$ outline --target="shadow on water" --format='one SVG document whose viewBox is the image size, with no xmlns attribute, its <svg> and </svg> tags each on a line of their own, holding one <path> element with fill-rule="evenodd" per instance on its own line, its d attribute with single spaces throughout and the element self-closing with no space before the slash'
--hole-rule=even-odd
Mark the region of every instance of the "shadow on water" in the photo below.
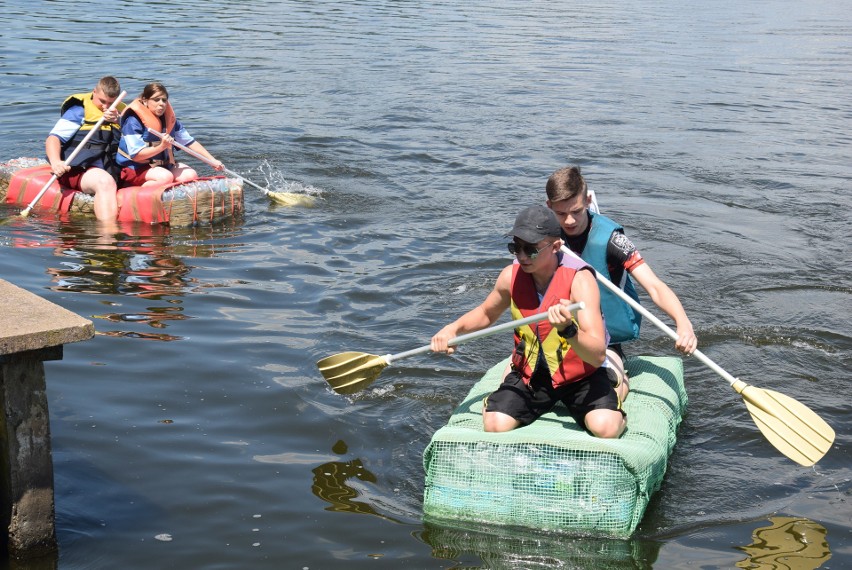
<svg viewBox="0 0 852 570">
<path fill-rule="evenodd" d="M 101 536 L 106 532 L 131 532 L 162 519 L 165 515 L 163 509 L 150 500 L 101 470 L 94 464 L 82 458 L 80 454 L 54 453 L 55 479 L 55 488 L 62 497 L 61 505 L 56 505 L 55 522 L 57 535 L 62 537 L 62 547 L 59 552 L 31 559 L 19 559 L 0 557 L 0 570 L 56 570 L 66 564 L 81 568 L 99 568 L 100 555 L 92 552 L 76 553 L 69 547 L 77 542 Z M 110 506 L 104 518 L 93 517 L 85 506 L 93 502 Z M 65 550 L 72 550 L 71 559 L 63 555 Z M 164 535 L 157 540 L 169 540 Z"/>
</svg>

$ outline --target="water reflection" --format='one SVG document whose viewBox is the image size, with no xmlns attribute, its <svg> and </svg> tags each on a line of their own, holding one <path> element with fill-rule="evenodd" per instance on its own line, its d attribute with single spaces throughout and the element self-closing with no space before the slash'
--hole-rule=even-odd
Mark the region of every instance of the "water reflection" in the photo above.
<svg viewBox="0 0 852 570">
<path fill-rule="evenodd" d="M 104 249 L 88 249 L 84 246 L 74 245 L 55 249 L 56 255 L 64 259 L 59 267 L 47 268 L 47 272 L 53 276 L 54 285 L 51 289 L 57 291 L 96 294 L 117 294 L 141 297 L 154 300 L 182 296 L 186 287 L 194 281 L 188 276 L 192 268 L 180 259 L 169 255 L 163 251 L 153 252 L 147 249 L 143 250 L 126 248 Z"/>
<path fill-rule="evenodd" d="M 116 295 L 166 303 L 166 306 L 150 306 L 131 312 L 110 312 L 90 316 L 113 323 L 139 323 L 158 331 L 99 330 L 97 334 L 163 341 L 174 341 L 182 338 L 162 332 L 171 322 L 192 318 L 185 313 L 181 297 L 198 287 L 209 287 L 190 275 L 194 267 L 186 259 L 211 257 L 236 249 L 234 244 L 216 244 L 214 239 L 230 231 L 231 227 L 172 228 L 166 225 L 134 224 L 121 224 L 117 231 L 104 232 L 93 222 L 70 223 L 66 220 L 56 224 L 40 239 L 31 234 L 25 239 L 12 239 L 13 247 L 50 247 L 57 259 L 57 266 L 46 268 L 46 273 L 52 277 L 51 291 L 100 295 Z"/>
<path fill-rule="evenodd" d="M 737 563 L 737 568 L 756 570 L 815 570 L 832 557 L 826 537 L 827 531 L 822 525 L 804 518 L 788 517 L 770 517 L 771 526 L 761 527 L 752 532 L 752 545 L 736 548 L 747 553 L 747 558 Z"/>
<path fill-rule="evenodd" d="M 346 462 L 340 461 L 330 461 L 320 465 L 312 470 L 313 478 L 312 491 L 314 495 L 331 505 L 325 509 L 334 512 L 347 512 L 374 515 L 395 522 L 400 522 L 378 512 L 369 503 L 353 500 L 361 494 L 346 482 L 352 479 L 375 484 L 377 480 L 375 474 L 365 468 L 361 460 L 357 458 Z M 348 448 L 344 441 L 338 441 L 331 450 L 340 455 L 346 452 Z"/>
<path fill-rule="evenodd" d="M 482 568 L 520 569 L 548 568 L 594 568 L 598 570 L 631 570 L 652 569 L 659 553 L 660 543 L 647 540 L 623 540 L 587 537 L 583 538 L 551 534 L 535 534 L 518 529 L 465 529 L 445 527 L 426 521 L 421 539 L 431 546 L 433 556 L 440 559 L 459 561 L 466 557 L 475 556 L 482 560 Z"/>
</svg>

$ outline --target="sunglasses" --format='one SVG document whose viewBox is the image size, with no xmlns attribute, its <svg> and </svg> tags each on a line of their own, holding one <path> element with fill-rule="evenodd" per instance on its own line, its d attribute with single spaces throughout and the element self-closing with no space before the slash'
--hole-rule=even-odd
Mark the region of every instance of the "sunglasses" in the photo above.
<svg viewBox="0 0 852 570">
<path fill-rule="evenodd" d="M 522 252 L 531 260 L 535 260 L 542 251 L 553 245 L 552 243 L 546 245 L 541 248 L 537 249 L 534 244 L 526 244 L 520 245 L 514 242 L 507 243 L 507 248 L 510 254 L 517 256 Z"/>
</svg>

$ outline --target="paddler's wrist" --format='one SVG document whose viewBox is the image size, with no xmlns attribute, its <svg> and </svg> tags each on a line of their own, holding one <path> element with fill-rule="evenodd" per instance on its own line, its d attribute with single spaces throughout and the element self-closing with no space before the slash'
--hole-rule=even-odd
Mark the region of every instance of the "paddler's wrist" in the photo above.
<svg viewBox="0 0 852 570">
<path fill-rule="evenodd" d="M 568 325 L 567 325 L 561 330 L 557 330 L 558 334 L 562 337 L 566 339 L 576 337 L 579 331 L 576 321 L 572 318 Z"/>
</svg>

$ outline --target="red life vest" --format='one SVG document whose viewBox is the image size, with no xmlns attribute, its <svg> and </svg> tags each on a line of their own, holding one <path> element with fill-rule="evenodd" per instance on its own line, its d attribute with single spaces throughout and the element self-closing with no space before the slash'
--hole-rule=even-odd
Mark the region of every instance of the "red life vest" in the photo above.
<svg viewBox="0 0 852 570">
<path fill-rule="evenodd" d="M 512 356 L 512 369 L 519 373 L 524 382 L 528 385 L 539 362 L 539 358 L 544 357 L 551 376 L 552 385 L 556 387 L 581 380 L 594 372 L 596 367 L 584 362 L 571 347 L 570 342 L 559 335 L 556 329 L 551 326 L 548 319 L 516 328 L 514 336 L 515 346 Z M 532 276 L 522 270 L 517 262 L 513 265 L 511 289 L 511 311 L 513 319 L 519 319 L 542 312 L 564 299 L 570 298 L 571 286 L 577 271 L 589 265 L 573 260 L 570 256 L 562 255 L 560 262 L 543 298 L 540 302 Z"/>
</svg>

